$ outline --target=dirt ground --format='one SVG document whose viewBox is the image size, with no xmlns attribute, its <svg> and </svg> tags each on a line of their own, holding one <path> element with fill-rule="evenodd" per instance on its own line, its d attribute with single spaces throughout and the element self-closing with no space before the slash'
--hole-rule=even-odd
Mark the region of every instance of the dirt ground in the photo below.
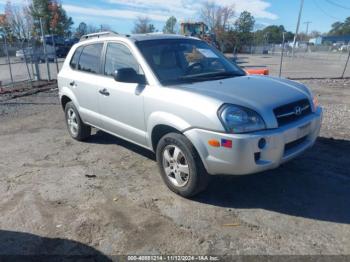
<svg viewBox="0 0 350 262">
<path fill-rule="evenodd" d="M 248 176 L 214 176 L 208 190 L 191 200 L 182 198 L 169 191 L 161 180 L 153 154 L 143 149 L 99 131 L 94 130 L 93 134 L 87 142 L 79 143 L 70 138 L 67 132 L 61 107 L 58 103 L 56 90 L 6 101 L 4 96 L 0 107 L 0 254 L 67 254 L 71 255 L 92 254 L 108 255 L 127 254 L 214 254 L 218 255 L 305 254 L 350 254 L 350 80 L 303 81 L 319 96 L 320 103 L 324 108 L 324 122 L 320 137 L 313 148 L 298 158 L 275 170 Z"/>
</svg>

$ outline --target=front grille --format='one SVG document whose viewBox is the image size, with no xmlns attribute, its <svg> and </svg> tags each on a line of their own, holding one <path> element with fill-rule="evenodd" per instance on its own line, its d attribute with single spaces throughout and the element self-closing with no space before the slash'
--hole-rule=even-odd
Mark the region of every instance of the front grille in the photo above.
<svg viewBox="0 0 350 262">
<path fill-rule="evenodd" d="M 308 136 L 305 136 L 289 143 L 285 144 L 285 152 L 290 150 L 298 146 L 306 141 L 307 137 Z"/>
<path fill-rule="evenodd" d="M 274 109 L 274 113 L 276 117 L 279 126 L 282 126 L 290 123 L 294 121 L 298 120 L 311 113 L 311 107 L 308 99 L 304 99 L 285 105 L 284 105 Z"/>
</svg>

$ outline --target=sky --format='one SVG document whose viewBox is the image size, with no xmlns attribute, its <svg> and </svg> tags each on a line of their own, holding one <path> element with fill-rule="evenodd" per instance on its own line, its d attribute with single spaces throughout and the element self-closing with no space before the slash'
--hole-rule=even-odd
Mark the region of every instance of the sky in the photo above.
<svg viewBox="0 0 350 262">
<path fill-rule="evenodd" d="M 61 1 L 69 16 L 73 18 L 75 28 L 81 22 L 97 26 L 104 24 L 110 25 L 113 30 L 119 33 L 130 33 L 133 29 L 136 18 L 140 16 L 148 16 L 157 29 L 161 31 L 167 18 L 173 14 L 179 21 L 200 21 L 199 12 L 202 4 L 208 0 L 61 0 Z M 271 24 L 284 25 L 287 30 L 295 32 L 297 20 L 301 0 L 211 0 L 217 4 L 233 6 L 236 12 L 237 17 L 241 11 L 246 10 L 252 13 L 256 20 L 256 30 Z M 305 0 L 304 7 L 301 20 L 300 31 L 306 31 L 306 22 L 310 21 L 309 28 L 309 32 L 314 30 L 322 32 L 327 32 L 331 29 L 331 24 L 337 21 L 343 21 L 346 17 L 350 16 L 350 0 Z M 0 0 L 0 13 L 3 12 L 6 0 Z M 10 0 L 15 4 L 22 4 L 30 0 Z"/>
</svg>

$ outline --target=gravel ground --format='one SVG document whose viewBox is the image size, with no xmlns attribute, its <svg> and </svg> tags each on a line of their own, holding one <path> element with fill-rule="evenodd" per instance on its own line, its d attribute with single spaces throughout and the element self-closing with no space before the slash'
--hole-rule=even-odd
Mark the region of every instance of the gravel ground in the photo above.
<svg viewBox="0 0 350 262">
<path fill-rule="evenodd" d="M 338 254 L 350 254 L 350 166 L 349 162 L 350 148 L 350 80 L 312 80 L 305 81 L 319 96 L 319 100 L 325 111 L 324 122 L 320 137 L 314 147 L 303 155 L 275 170 L 248 176 L 218 176 L 213 178 L 208 190 L 190 201 L 171 193 L 162 182 L 152 153 L 95 129 L 92 137 L 85 143 L 76 142 L 69 137 L 55 90 L 20 98 L 0 102 L 0 254 L 98 254 L 102 255 L 133 254 L 194 254 L 239 255 Z"/>
</svg>

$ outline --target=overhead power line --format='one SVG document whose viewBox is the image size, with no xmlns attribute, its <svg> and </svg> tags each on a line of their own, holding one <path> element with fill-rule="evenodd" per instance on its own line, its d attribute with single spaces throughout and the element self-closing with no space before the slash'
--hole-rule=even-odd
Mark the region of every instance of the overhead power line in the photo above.
<svg viewBox="0 0 350 262">
<path fill-rule="evenodd" d="M 317 8 L 323 13 L 327 16 L 334 19 L 338 21 L 342 21 L 344 19 L 342 18 L 336 17 L 332 15 L 331 15 L 324 10 L 324 9 L 320 7 L 319 2 L 318 4 L 317 0 L 313 0 L 314 3 Z"/>
<path fill-rule="evenodd" d="M 327 2 L 333 5 L 341 8 L 350 10 L 350 7 L 346 6 L 343 5 L 336 2 L 332 0 L 326 0 Z"/>
</svg>

